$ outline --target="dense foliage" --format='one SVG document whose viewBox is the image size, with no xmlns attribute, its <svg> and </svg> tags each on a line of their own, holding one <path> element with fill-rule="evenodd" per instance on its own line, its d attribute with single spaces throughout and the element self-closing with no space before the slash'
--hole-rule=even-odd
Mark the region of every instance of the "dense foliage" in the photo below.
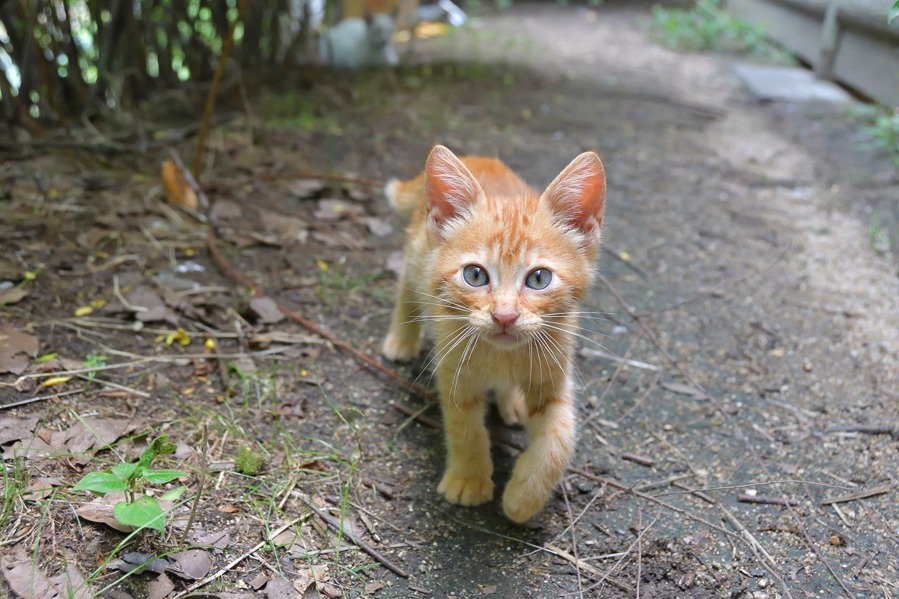
<svg viewBox="0 0 899 599">
<path fill-rule="evenodd" d="M 12 0 L 0 3 L 0 110 L 7 121 L 25 122 L 35 128 L 41 120 L 63 121 L 66 117 L 133 105 L 155 90 L 169 89 L 186 80 L 208 80 L 215 70 L 218 57 L 231 26 L 235 25 L 234 64 L 247 69 L 302 59 L 308 19 L 307 2 L 288 0 Z"/>
</svg>

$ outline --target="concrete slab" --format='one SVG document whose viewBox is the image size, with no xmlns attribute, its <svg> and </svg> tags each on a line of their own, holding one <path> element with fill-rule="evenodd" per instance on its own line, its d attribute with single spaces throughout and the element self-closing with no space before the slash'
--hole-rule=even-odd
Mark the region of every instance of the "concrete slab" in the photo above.
<svg viewBox="0 0 899 599">
<path fill-rule="evenodd" d="M 817 79 L 813 72 L 803 68 L 742 63 L 733 63 L 732 69 L 754 96 L 762 100 L 783 101 L 817 101 L 843 103 L 851 101 L 851 96 L 843 89 L 834 83 L 826 80 Z"/>
</svg>

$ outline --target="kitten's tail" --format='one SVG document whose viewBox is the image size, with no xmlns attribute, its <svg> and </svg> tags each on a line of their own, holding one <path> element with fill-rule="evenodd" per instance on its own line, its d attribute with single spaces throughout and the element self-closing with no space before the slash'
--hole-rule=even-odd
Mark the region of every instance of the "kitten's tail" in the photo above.
<svg viewBox="0 0 899 599">
<path fill-rule="evenodd" d="M 409 217 L 411 215 L 419 201 L 419 196 L 421 192 L 420 185 L 416 185 L 417 180 L 403 181 L 394 178 L 389 180 L 385 186 L 384 192 L 390 204 L 396 212 L 405 217 Z"/>
</svg>

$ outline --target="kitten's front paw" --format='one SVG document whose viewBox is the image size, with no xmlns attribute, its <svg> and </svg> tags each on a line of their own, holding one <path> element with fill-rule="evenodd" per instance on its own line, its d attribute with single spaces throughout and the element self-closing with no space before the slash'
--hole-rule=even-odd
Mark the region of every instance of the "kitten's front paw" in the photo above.
<svg viewBox="0 0 899 599">
<path fill-rule="evenodd" d="M 413 339 L 392 333 L 389 333 L 385 339 L 382 349 L 382 353 L 388 360 L 399 362 L 406 362 L 411 360 L 419 354 L 420 350 L 420 342 L 418 336 Z"/>
<path fill-rule="evenodd" d="M 512 521 L 520 524 L 529 520 L 542 509 L 548 498 L 537 492 L 525 481 L 513 478 L 507 485 L 503 495 L 503 509 L 506 516 Z"/>
<path fill-rule="evenodd" d="M 466 477 L 450 472 L 446 472 L 438 487 L 438 492 L 444 495 L 449 502 L 466 506 L 477 505 L 490 501 L 493 497 L 494 485 L 490 477 Z"/>
<path fill-rule="evenodd" d="M 528 414 L 525 397 L 523 393 L 520 389 L 513 389 L 500 398 L 498 402 L 498 406 L 501 417 L 506 425 L 511 426 L 523 425 L 527 422 Z"/>
</svg>

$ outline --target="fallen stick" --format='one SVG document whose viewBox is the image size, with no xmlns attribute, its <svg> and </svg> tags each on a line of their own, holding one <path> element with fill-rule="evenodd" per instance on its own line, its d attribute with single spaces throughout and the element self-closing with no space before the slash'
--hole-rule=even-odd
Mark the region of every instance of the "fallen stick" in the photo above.
<svg viewBox="0 0 899 599">
<path fill-rule="evenodd" d="M 888 493 L 892 488 L 888 485 L 869 489 L 861 490 L 856 492 L 827 499 L 821 502 L 821 505 L 829 505 L 839 503 L 843 503 L 862 499 L 882 494 Z"/>
<path fill-rule="evenodd" d="M 317 508 L 312 502 L 300 497 L 301 500 L 320 518 L 336 531 L 351 541 L 367 554 L 379 562 L 386 568 L 398 576 L 404 578 L 408 578 L 409 574 L 393 563 L 370 546 L 357 537 L 340 523 Z"/>
<path fill-rule="evenodd" d="M 588 563 L 578 559 L 566 551 L 552 544 L 546 544 L 544 549 L 567 561 L 576 567 L 584 570 L 595 576 L 607 581 L 619 589 L 629 593 L 634 593 L 635 589 L 626 584 L 611 578 L 611 573 L 603 573 Z"/>
<path fill-rule="evenodd" d="M 786 498 L 757 495 L 740 495 L 737 502 L 755 504 L 763 504 L 786 505 L 795 506 L 800 505 L 798 501 Z"/>
</svg>

